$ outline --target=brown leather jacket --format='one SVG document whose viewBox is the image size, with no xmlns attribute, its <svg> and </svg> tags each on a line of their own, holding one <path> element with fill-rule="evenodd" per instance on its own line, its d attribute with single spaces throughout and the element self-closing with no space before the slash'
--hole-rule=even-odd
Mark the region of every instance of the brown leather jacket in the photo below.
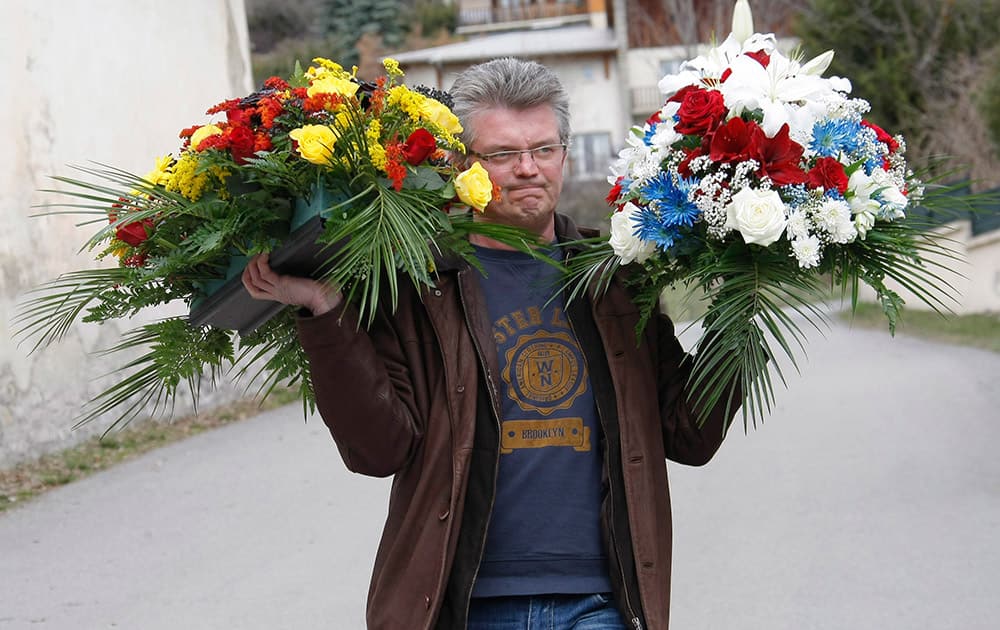
<svg viewBox="0 0 1000 630">
<path fill-rule="evenodd" d="M 309 359 L 318 407 L 349 470 L 373 476 L 394 476 L 385 527 L 374 565 L 366 619 L 371 630 L 464 629 L 469 595 L 481 553 L 490 510 L 497 457 L 498 361 L 477 272 L 462 263 L 442 261 L 436 286 L 419 290 L 401 282 L 398 310 L 390 316 L 383 312 L 367 333 L 358 331 L 357 312 L 350 306 L 299 321 L 299 337 Z M 683 388 L 690 366 L 667 317 L 652 318 L 639 345 L 635 334 L 639 313 L 620 284 L 614 283 L 600 300 L 577 300 L 567 306 L 567 315 L 584 351 L 604 432 L 605 487 L 602 513 L 616 599 L 628 625 L 635 629 L 664 630 L 668 627 L 672 530 L 665 458 L 691 466 L 707 463 L 721 444 L 729 418 L 722 407 L 714 410 L 702 429 L 697 428 Z M 570 220 L 557 215 L 557 233 L 561 241 L 580 237 Z"/>
</svg>

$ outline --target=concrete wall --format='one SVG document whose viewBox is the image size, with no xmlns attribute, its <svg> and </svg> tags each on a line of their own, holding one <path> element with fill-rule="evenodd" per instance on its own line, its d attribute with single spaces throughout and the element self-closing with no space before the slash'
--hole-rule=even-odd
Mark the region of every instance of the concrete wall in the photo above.
<svg viewBox="0 0 1000 630">
<path fill-rule="evenodd" d="M 74 255 L 94 228 L 76 227 L 77 217 L 53 216 L 32 219 L 33 206 L 68 198 L 40 191 L 61 186 L 50 175 L 76 176 L 68 165 L 98 161 L 142 174 L 151 169 L 155 156 L 176 151 L 181 128 L 207 121 L 204 110 L 221 100 L 249 92 L 252 83 L 244 0 L 61 0 L 57 2 L 6 0 L 0 28 L 0 115 L 7 133 L 7 148 L 0 153 L 0 337 L 0 467 L 43 451 L 63 446 L 108 426 L 100 420 L 81 431 L 71 431 L 72 420 L 86 400 L 102 390 L 108 381 L 96 378 L 119 364 L 92 357 L 91 352 L 114 343 L 122 332 L 136 324 L 79 326 L 62 342 L 31 355 L 11 339 L 12 319 L 27 290 L 70 270 L 94 265 L 88 255 Z"/>
</svg>

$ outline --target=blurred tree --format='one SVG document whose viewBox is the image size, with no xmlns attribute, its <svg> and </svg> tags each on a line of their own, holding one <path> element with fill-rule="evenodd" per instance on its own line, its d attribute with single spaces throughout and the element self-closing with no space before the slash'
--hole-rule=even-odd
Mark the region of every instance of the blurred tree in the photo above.
<svg viewBox="0 0 1000 630">
<path fill-rule="evenodd" d="M 246 0 L 246 12 L 252 53 L 268 53 L 285 40 L 291 39 L 296 40 L 313 38 L 321 35 L 317 26 L 319 4 L 317 0 Z"/>
<path fill-rule="evenodd" d="M 837 51 L 828 73 L 851 78 L 854 94 L 871 102 L 870 119 L 894 133 L 902 133 L 907 139 L 912 159 L 947 154 L 970 166 L 972 177 L 986 183 L 1000 183 L 996 146 L 986 140 L 989 120 L 995 120 L 1000 102 L 1000 87 L 989 87 L 997 75 L 997 49 L 996 28 L 1000 21 L 1000 0 L 858 0 L 849 3 L 838 0 L 811 0 L 795 22 L 795 32 L 802 40 L 807 57 L 831 49 Z"/>
<path fill-rule="evenodd" d="M 399 48 L 405 40 L 409 23 L 408 16 L 410 11 L 405 10 L 405 3 L 400 0 L 324 0 L 322 23 L 325 32 L 344 54 L 336 60 L 346 67 L 358 64 L 361 60 L 356 44 L 364 35 L 378 35 L 384 47 Z"/>
</svg>

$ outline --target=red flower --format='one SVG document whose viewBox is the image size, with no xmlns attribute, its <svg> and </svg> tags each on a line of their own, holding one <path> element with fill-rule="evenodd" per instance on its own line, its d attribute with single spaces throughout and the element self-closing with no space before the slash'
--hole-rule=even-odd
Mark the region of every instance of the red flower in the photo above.
<svg viewBox="0 0 1000 630">
<path fill-rule="evenodd" d="M 237 98 L 233 98 L 224 101 L 210 108 L 206 112 L 206 114 L 210 115 L 224 111 L 227 111 L 233 109 L 238 108 L 241 99 Z"/>
<path fill-rule="evenodd" d="M 199 152 L 203 152 L 211 149 L 226 150 L 229 146 L 229 142 L 225 133 L 220 133 L 208 136 L 201 140 L 196 147 L 192 147 Z"/>
<path fill-rule="evenodd" d="M 661 114 L 663 110 L 658 110 L 652 114 L 646 119 L 646 123 L 650 125 L 657 124 L 662 122 Z"/>
<path fill-rule="evenodd" d="M 259 151 L 270 151 L 273 147 L 272 140 L 268 134 L 261 132 L 257 132 L 254 137 L 254 141 L 253 152 L 255 153 Z"/>
<path fill-rule="evenodd" d="M 228 142 L 230 152 L 234 160 L 238 164 L 242 164 L 246 163 L 247 158 L 253 157 L 256 139 L 254 134 L 250 128 L 245 126 L 237 126 L 228 128 L 224 134 Z"/>
<path fill-rule="evenodd" d="M 690 170 L 689 166 L 691 161 L 706 154 L 706 147 L 704 141 L 701 146 L 686 150 L 686 157 L 678 164 L 678 172 L 685 177 L 691 177 L 693 174 Z"/>
<path fill-rule="evenodd" d="M 148 258 L 148 254 L 144 253 L 135 254 L 125 257 L 122 261 L 122 265 L 129 267 L 134 267 L 139 268 L 144 266 Z"/>
<path fill-rule="evenodd" d="M 759 50 L 761 51 L 743 53 L 746 55 L 754 59 L 760 63 L 764 68 L 768 67 L 770 59 L 770 55 L 763 50 Z"/>
<path fill-rule="evenodd" d="M 403 182 L 407 174 L 406 168 L 402 165 L 401 160 L 404 159 L 404 153 L 403 144 L 398 142 L 391 142 L 386 145 L 386 155 L 387 159 L 386 172 L 393 183 L 393 187 L 398 193 L 402 188 Z"/>
<path fill-rule="evenodd" d="M 267 129 L 272 128 L 276 117 L 283 113 L 284 108 L 279 100 L 271 97 L 262 98 L 258 105 L 258 111 L 261 121 L 261 126 Z"/>
<path fill-rule="evenodd" d="M 730 120 L 716 130 L 711 140 L 709 151 L 709 156 L 713 162 L 735 163 L 744 161 L 750 158 L 753 141 L 754 131 L 760 131 L 755 121 L 746 122 L 737 117 Z M 692 157 L 689 153 L 688 160 Z"/>
<path fill-rule="evenodd" d="M 885 143 L 888 147 L 890 153 L 894 153 L 899 147 L 898 142 L 889 134 L 877 125 L 866 120 L 861 121 L 862 126 L 868 127 L 876 132 L 878 141 Z"/>
<path fill-rule="evenodd" d="M 419 128 L 410 134 L 403 146 L 403 156 L 408 163 L 415 166 L 421 163 L 437 149 L 435 137 L 424 128 Z"/>
<path fill-rule="evenodd" d="M 686 89 L 677 114 L 678 122 L 675 126 L 675 130 L 686 135 L 702 135 L 716 129 L 728 112 L 722 95 L 719 91 L 696 88 L 690 90 Z"/>
<path fill-rule="evenodd" d="M 265 89 L 284 90 L 288 89 L 290 87 L 288 83 L 283 79 L 276 76 L 272 76 L 264 81 L 263 86 Z"/>
<path fill-rule="evenodd" d="M 116 228 L 116 238 L 124 242 L 133 247 L 137 247 L 147 240 L 153 227 L 153 220 L 149 218 L 124 224 Z"/>
<path fill-rule="evenodd" d="M 842 194 L 846 194 L 848 183 L 848 178 L 842 164 L 834 158 L 830 157 L 821 157 L 816 162 L 812 169 L 808 173 L 808 184 L 810 188 L 821 188 L 825 190 L 837 189 Z"/>
<path fill-rule="evenodd" d="M 606 197 L 606 201 L 609 206 L 614 205 L 621 193 L 621 183 L 624 177 L 619 176 L 613 186 L 610 190 Z"/>
<path fill-rule="evenodd" d="M 808 176 L 801 168 L 800 164 L 804 149 L 801 145 L 791 140 L 789 136 L 789 127 L 786 122 L 772 139 L 770 138 L 753 122 L 754 127 L 751 133 L 752 140 L 751 157 L 759 162 L 758 175 L 762 176 L 767 175 L 776 185 L 797 184 L 804 183 L 808 180 Z"/>
</svg>

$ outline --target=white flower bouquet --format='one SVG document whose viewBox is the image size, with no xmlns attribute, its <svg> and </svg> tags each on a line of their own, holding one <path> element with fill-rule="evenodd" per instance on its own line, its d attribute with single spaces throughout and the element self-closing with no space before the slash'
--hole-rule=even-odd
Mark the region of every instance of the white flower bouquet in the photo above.
<svg viewBox="0 0 1000 630">
<path fill-rule="evenodd" d="M 851 96 L 848 79 L 822 76 L 834 55 L 830 51 L 804 63 L 780 52 L 774 35 L 754 33 L 748 3 L 737 1 L 732 33 L 721 43 L 658 82 L 666 103 L 641 126 L 634 126 L 611 171 L 608 201 L 613 207 L 610 238 L 591 240 L 592 249 L 570 261 L 570 288 L 577 293 L 596 277 L 600 290 L 618 273 L 635 289 L 645 323 L 655 311 L 662 289 L 679 283 L 703 291 L 708 304 L 702 332 L 715 340 L 700 349 L 692 376 L 696 402 L 704 410 L 722 398 L 743 407 L 743 420 L 761 418 L 774 401 L 769 362 L 783 381 L 774 346 L 795 363 L 795 347 L 804 348 L 804 335 L 795 313 L 817 326 L 826 316 L 821 303 L 829 296 L 830 281 L 849 294 L 856 307 L 860 282 L 872 286 L 893 330 L 903 299 L 886 281 L 892 280 L 938 310 L 946 310 L 951 288 L 943 278 L 954 253 L 906 213 L 942 192 L 916 178 L 905 160 L 905 143 L 866 119 L 869 103 Z"/>
</svg>

